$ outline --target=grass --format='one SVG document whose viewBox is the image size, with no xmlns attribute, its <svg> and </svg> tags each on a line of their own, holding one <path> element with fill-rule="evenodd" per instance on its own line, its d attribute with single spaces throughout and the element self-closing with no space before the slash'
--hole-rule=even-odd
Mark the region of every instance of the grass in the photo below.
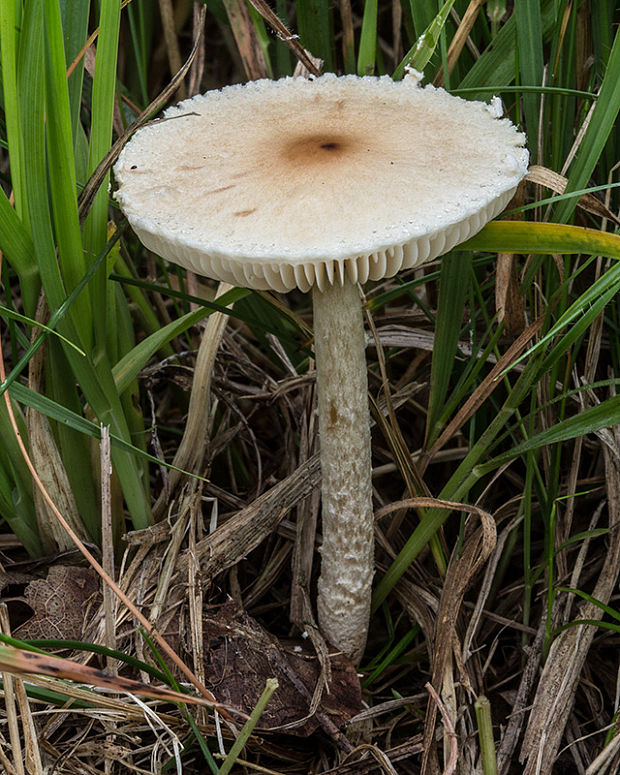
<svg viewBox="0 0 620 775">
<path fill-rule="evenodd" d="M 533 162 L 557 174 L 534 173 L 505 216 L 438 263 L 364 289 L 376 339 L 367 356 L 372 404 L 378 551 L 371 636 L 362 669 L 370 742 L 401 772 L 418 772 L 426 747 L 425 770 L 441 771 L 444 753 L 433 737 L 435 711 L 422 687 L 429 679 L 441 699 L 439 727 L 455 727 L 460 769 L 472 772 L 481 756 L 483 772 L 618 772 L 616 702 L 620 495 L 618 453 L 620 349 L 619 179 L 620 37 L 614 3 L 529 0 L 514 4 L 430 0 L 364 3 L 278 0 L 273 9 L 292 34 L 273 35 L 263 1 L 213 0 L 188 78 L 201 92 L 256 75 L 290 75 L 301 47 L 322 61 L 324 70 L 402 76 L 406 63 L 467 100 L 501 95 L 507 114 L 527 132 Z M 73 549 L 35 489 L 14 432 L 17 428 L 51 501 L 61 507 L 82 540 L 115 568 L 116 580 L 174 645 L 200 685 L 235 686 L 233 677 L 216 684 L 200 616 L 230 595 L 254 617 L 236 624 L 254 637 L 288 637 L 292 621 L 311 632 L 313 519 L 318 516 L 315 425 L 309 299 L 234 289 L 215 301 L 215 288 L 146 252 L 125 226 L 109 195 L 107 174 L 88 205 L 79 195 L 117 137 L 167 84 L 170 40 L 187 56 L 199 24 L 189 3 L 176 3 L 176 28 L 164 38 L 156 5 L 148 0 L 81 2 L 3 0 L 0 16 L 2 189 L 0 193 L 1 306 L 0 509 L 5 568 L 12 589 L 34 577 L 37 559 Z M 227 720 L 212 712 L 101 695 L 42 676 L 4 686 L 9 737 L 0 729 L 0 754 L 5 772 L 41 771 L 49 759 L 59 772 L 125 772 L 129 761 L 145 771 L 324 772 L 358 739 L 354 723 L 339 733 L 319 711 L 321 737 L 249 734 L 243 755 Z M 125 654 L 119 674 L 139 679 L 143 662 L 174 689 L 182 679 L 154 656 L 122 603 L 107 603 L 77 639 L 108 650 L 90 660 Z M 112 475 L 104 512 L 115 537 L 101 545 L 100 426 L 110 426 Z M 286 663 L 278 656 L 266 666 L 250 653 L 240 686 L 276 677 L 285 688 Z M 183 432 L 206 421 L 208 441 L 190 461 L 177 459 Z M 189 399 L 193 373 L 211 397 L 206 417 Z M 1 627 L 19 631 L 26 613 L 12 602 Z M 96 30 L 96 57 L 82 54 L 86 39 Z M 74 703 L 56 723 L 63 690 Z M 103 753 L 87 743 L 91 736 L 109 739 Z M 241 710 L 250 716 L 259 695 Z"/>
</svg>

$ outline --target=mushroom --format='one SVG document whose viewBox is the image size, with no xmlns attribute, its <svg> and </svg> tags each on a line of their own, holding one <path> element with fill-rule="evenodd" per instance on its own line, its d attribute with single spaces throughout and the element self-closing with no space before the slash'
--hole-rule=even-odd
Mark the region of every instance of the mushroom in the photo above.
<svg viewBox="0 0 620 775">
<path fill-rule="evenodd" d="M 138 131 L 122 152 L 114 170 L 118 186 L 116 197 L 138 236 L 148 249 L 197 273 L 237 285 L 285 292 L 294 288 L 313 292 L 322 482 L 322 555 L 318 594 L 319 625 L 326 639 L 358 663 L 363 653 L 367 636 L 374 562 L 370 439 L 363 313 L 357 283 L 385 278 L 441 255 L 474 234 L 505 208 L 528 167 L 525 139 L 508 120 L 498 118 L 496 105 L 465 101 L 433 87 L 419 88 L 411 77 L 397 83 L 389 78 L 326 75 L 314 80 L 299 78 L 255 81 L 196 96 L 166 111 L 164 119 Z"/>
</svg>

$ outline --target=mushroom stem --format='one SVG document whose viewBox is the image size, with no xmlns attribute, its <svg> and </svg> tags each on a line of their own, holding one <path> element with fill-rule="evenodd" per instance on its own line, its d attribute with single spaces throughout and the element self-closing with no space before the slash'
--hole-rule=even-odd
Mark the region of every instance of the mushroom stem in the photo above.
<svg viewBox="0 0 620 775">
<path fill-rule="evenodd" d="M 374 571 L 374 534 L 371 475 L 371 453 L 363 313 L 357 285 L 346 279 L 342 285 L 335 283 L 321 291 L 315 286 L 313 290 L 314 322 L 322 480 L 322 549 L 321 574 L 318 584 L 318 613 L 321 630 L 328 641 L 344 652 L 357 664 L 363 655 L 368 629 L 372 580 Z"/>
</svg>

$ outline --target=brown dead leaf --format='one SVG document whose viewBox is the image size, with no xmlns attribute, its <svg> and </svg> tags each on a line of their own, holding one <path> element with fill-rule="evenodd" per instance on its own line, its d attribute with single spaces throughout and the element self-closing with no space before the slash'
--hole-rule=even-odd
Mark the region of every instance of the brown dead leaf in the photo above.
<svg viewBox="0 0 620 775">
<path fill-rule="evenodd" d="M 56 639 L 81 640 L 86 615 L 90 607 L 99 598 L 99 580 L 94 570 L 82 567 L 57 565 L 50 568 L 47 579 L 37 579 L 29 583 L 24 593 L 24 598 L 34 612 L 31 618 L 15 630 L 15 637 L 22 639 Z"/>
<path fill-rule="evenodd" d="M 204 636 L 206 645 L 206 678 L 221 702 L 251 713 L 264 687 L 265 679 L 275 677 L 279 684 L 258 724 L 261 729 L 285 728 L 288 733 L 307 737 L 320 726 L 331 735 L 361 708 L 361 687 L 353 664 L 340 654 L 331 657 L 331 674 L 330 693 L 324 693 L 318 712 L 309 717 L 309 711 L 315 686 L 319 679 L 320 667 L 317 658 L 303 645 L 292 642 L 282 642 L 270 634 L 231 600 L 204 620 Z"/>
</svg>

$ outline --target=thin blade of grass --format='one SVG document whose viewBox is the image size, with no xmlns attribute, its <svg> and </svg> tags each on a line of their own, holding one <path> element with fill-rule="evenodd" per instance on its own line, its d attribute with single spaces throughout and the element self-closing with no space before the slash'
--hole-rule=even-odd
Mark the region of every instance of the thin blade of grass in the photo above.
<svg viewBox="0 0 620 775">
<path fill-rule="evenodd" d="M 116 72 L 121 4 L 121 0 L 102 0 L 100 7 L 99 30 L 92 95 L 89 158 L 89 176 L 93 173 L 110 148 L 112 141 L 113 114 L 115 101 Z M 94 199 L 91 209 L 84 225 L 84 249 L 92 255 L 96 255 L 101 251 L 107 240 L 108 185 L 109 171 Z M 102 351 L 105 346 L 108 321 L 106 317 L 106 275 L 104 267 L 94 277 L 91 285 L 92 321 L 87 323 L 94 328 L 94 343 L 96 350 Z"/>
<path fill-rule="evenodd" d="M 514 16 L 516 23 L 517 40 L 519 52 L 519 60 L 520 82 L 527 86 L 541 86 L 543 81 L 544 62 L 543 53 L 543 34 L 540 4 L 539 0 L 520 0 L 514 6 Z M 539 96 L 531 92 L 523 93 L 523 99 L 529 145 L 533 154 L 537 154 L 540 100 Z"/>
<path fill-rule="evenodd" d="M 430 391 L 425 446 L 430 446 L 435 441 L 441 430 L 438 420 L 443 410 L 453 371 L 461 329 L 466 298 L 468 292 L 471 268 L 471 253 L 445 255 L 441 263 L 438 304 L 430 381 Z"/>
<path fill-rule="evenodd" d="M 149 360 L 162 346 L 215 311 L 229 312 L 225 308 L 230 304 L 250 293 L 247 289 L 235 289 L 223 295 L 218 301 L 222 306 L 223 310 L 216 310 L 206 307 L 190 312 L 166 325 L 138 344 L 117 363 L 113 370 L 114 377 L 119 394 L 123 393 L 130 383 L 139 373 Z"/>
<path fill-rule="evenodd" d="M 232 746 L 225 760 L 219 769 L 218 775 L 228 775 L 237 760 L 265 709 L 272 695 L 279 685 L 277 679 L 273 678 L 268 678 L 266 682 L 265 688 L 251 713 L 249 718 L 244 725 Z"/>
<path fill-rule="evenodd" d="M 443 30 L 450 11 L 454 3 L 454 0 L 446 0 L 438 14 L 436 15 L 415 44 L 410 49 L 396 69 L 393 74 L 394 81 L 402 79 L 405 71 L 405 67 L 409 66 L 416 70 L 422 72 L 428 63 L 434 52 L 440 39 Z"/>
<path fill-rule="evenodd" d="M 19 97 L 17 69 L 18 55 L 22 17 L 22 0 L 4 0 L 0 17 L 0 48 L 2 59 L 2 94 L 10 161 L 11 181 L 15 199 L 16 210 L 20 218 L 27 220 L 27 216 L 24 175 L 23 156 L 19 117 Z"/>
<path fill-rule="evenodd" d="M 75 344 L 60 333 L 42 323 L 38 323 L 34 320 L 28 317 L 6 307 L 0 304 L 0 313 L 3 313 L 4 317 L 22 322 L 26 324 L 40 328 L 47 333 L 55 335 L 69 346 L 76 350 L 80 355 L 85 356 L 85 352 Z M 4 382 L 0 386 L 0 395 L 6 387 Z"/>
<path fill-rule="evenodd" d="M 57 0 L 45 0 L 46 84 L 46 129 L 50 196 L 59 260 L 65 285 L 69 292 L 78 285 L 87 268 L 83 248 L 77 205 L 77 190 L 72 146 L 66 142 L 73 132 L 66 75 L 66 66 L 61 19 Z M 84 293 L 75 298 L 72 309 L 72 316 L 86 351 L 91 351 L 92 331 L 90 301 L 88 294 Z"/>
<path fill-rule="evenodd" d="M 570 170 L 566 193 L 586 187 L 614 127 L 620 110 L 620 28 L 616 33 L 607 68 L 590 121 Z M 576 206 L 576 200 L 571 199 L 562 201 L 555 209 L 554 217 L 558 222 L 565 223 L 570 219 Z"/>
<path fill-rule="evenodd" d="M 528 439 L 520 444 L 514 446 L 507 452 L 497 456 L 488 462 L 478 466 L 478 476 L 483 476 L 519 456 L 542 447 L 566 441 L 592 433 L 602 429 L 612 427 L 620 422 L 620 398 L 613 397 L 595 406 L 584 410 L 556 424 L 552 427 Z"/>
<path fill-rule="evenodd" d="M 606 256 L 620 260 L 620 235 L 587 228 L 553 223 L 543 223 L 508 221 L 493 221 L 486 225 L 478 234 L 459 245 L 458 250 L 466 250 L 531 254 L 565 254 L 580 253 Z"/>
<path fill-rule="evenodd" d="M 297 27 L 301 44 L 306 49 L 314 56 L 323 60 L 325 70 L 334 71 L 333 50 L 333 25 L 331 3 L 327 0 L 299 0 L 296 4 L 297 20 Z"/>
<path fill-rule="evenodd" d="M 11 389 L 11 396 L 22 404 L 33 408 L 49 417 L 97 440 L 101 438 L 101 426 L 90 421 L 78 414 L 42 395 L 33 391 L 17 382 Z M 157 465 L 166 467 L 188 476 L 192 476 L 203 481 L 207 481 L 202 477 L 175 467 L 147 453 L 129 442 L 125 441 L 121 436 L 111 433 L 110 437 L 113 449 L 122 452 L 125 461 L 137 456 Z"/>
<path fill-rule="evenodd" d="M 357 64 L 357 74 L 360 76 L 373 75 L 375 68 L 377 36 L 377 28 L 378 0 L 365 0 Z"/>
</svg>

